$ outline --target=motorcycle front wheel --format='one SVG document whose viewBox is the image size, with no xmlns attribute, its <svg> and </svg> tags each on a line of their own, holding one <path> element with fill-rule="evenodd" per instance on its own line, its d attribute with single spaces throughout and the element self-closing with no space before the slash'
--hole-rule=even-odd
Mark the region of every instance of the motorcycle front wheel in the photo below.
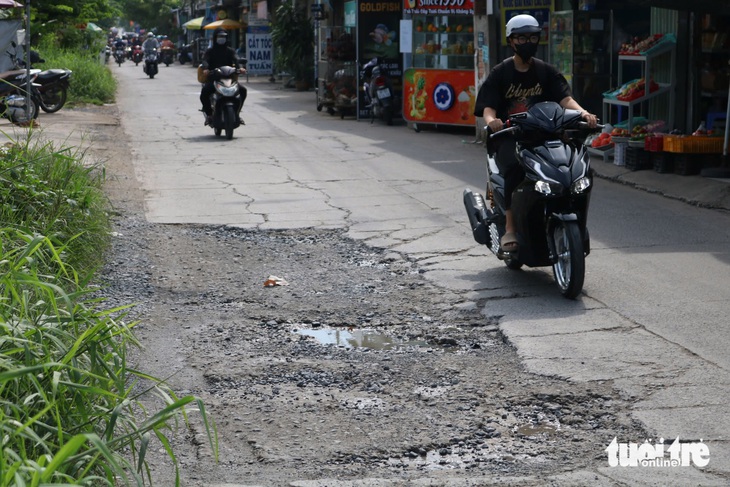
<svg viewBox="0 0 730 487">
<path fill-rule="evenodd" d="M 54 113 L 60 110 L 64 106 L 67 99 L 67 89 L 62 86 L 58 86 L 41 93 L 39 104 L 41 109 L 47 113 Z"/>
<path fill-rule="evenodd" d="M 555 280 L 562 295 L 569 299 L 574 299 L 581 293 L 585 276 L 585 259 L 583 242 L 578 224 L 573 221 L 561 221 L 554 227 L 551 235 L 556 254 L 553 269 Z"/>
<path fill-rule="evenodd" d="M 235 114 L 233 105 L 228 105 L 225 107 L 224 118 L 224 123 L 226 139 L 231 140 L 233 136 L 234 127 L 235 123 Z"/>
</svg>

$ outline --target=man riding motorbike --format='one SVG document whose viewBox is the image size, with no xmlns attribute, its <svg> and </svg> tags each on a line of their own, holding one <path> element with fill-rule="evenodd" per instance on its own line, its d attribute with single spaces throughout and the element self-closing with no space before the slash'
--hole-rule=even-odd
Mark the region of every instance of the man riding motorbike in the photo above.
<svg viewBox="0 0 730 487">
<path fill-rule="evenodd" d="M 215 89 L 213 82 L 208 75 L 210 71 L 223 66 L 232 66 L 239 70 L 240 74 L 246 74 L 246 69 L 241 67 L 238 58 L 234 49 L 228 46 L 228 35 L 225 29 L 218 27 L 214 32 L 211 46 L 204 53 L 202 66 L 204 75 L 206 80 L 201 90 L 200 99 L 202 106 L 202 110 L 206 116 L 205 125 L 209 125 L 213 111 L 210 102 L 210 98 Z M 247 89 L 239 82 L 239 87 L 241 95 L 241 105 L 244 104 L 247 94 Z"/>
<path fill-rule="evenodd" d="M 542 101 L 554 101 L 564 108 L 579 110 L 584 121 L 594 128 L 598 122 L 596 116 L 583 109 L 572 97 L 570 87 L 563 75 L 551 65 L 534 57 L 540 40 L 541 26 L 533 16 L 521 14 L 510 19 L 506 25 L 506 38 L 515 54 L 493 68 L 479 91 L 475 105 L 475 116 L 484 118 L 490 132 L 500 131 L 509 115 L 526 111 L 529 106 Z M 518 245 L 513 214 L 510 208 L 513 191 L 525 177 L 515 157 L 515 142 L 512 138 L 501 141 L 496 149 L 496 160 L 500 174 L 504 176 L 505 215 L 506 219 L 504 235 L 500 245 L 505 252 L 513 252 L 517 250 Z"/>
<path fill-rule="evenodd" d="M 158 40 L 157 40 L 152 32 L 147 34 L 147 38 L 142 45 L 142 47 L 145 53 L 155 50 L 155 51 L 159 49 L 160 45 Z"/>
</svg>

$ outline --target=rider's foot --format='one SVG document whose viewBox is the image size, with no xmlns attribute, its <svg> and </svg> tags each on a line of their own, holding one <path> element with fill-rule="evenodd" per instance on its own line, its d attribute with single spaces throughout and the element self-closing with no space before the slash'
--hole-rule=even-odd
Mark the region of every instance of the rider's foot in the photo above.
<svg viewBox="0 0 730 487">
<path fill-rule="evenodd" d="M 210 115 L 206 115 L 204 125 L 207 126 L 212 124 L 212 116 Z"/>
</svg>

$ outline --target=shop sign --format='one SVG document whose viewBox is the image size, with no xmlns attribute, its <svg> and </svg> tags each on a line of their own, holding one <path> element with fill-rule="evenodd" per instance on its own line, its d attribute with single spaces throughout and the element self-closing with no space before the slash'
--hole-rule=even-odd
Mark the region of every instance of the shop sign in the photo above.
<svg viewBox="0 0 730 487">
<path fill-rule="evenodd" d="M 501 4 L 501 25 L 504 26 L 513 17 L 520 14 L 527 14 L 532 16 L 539 22 L 543 29 L 540 44 L 547 44 L 549 33 L 549 27 L 550 15 L 553 9 L 553 0 L 500 0 Z M 502 34 L 501 41 L 503 46 L 507 45 L 506 37 Z"/>
<path fill-rule="evenodd" d="M 386 70 L 392 82 L 396 98 L 400 98 L 402 86 L 402 59 L 399 46 L 400 41 L 397 30 L 402 16 L 402 0 L 358 0 L 357 7 L 357 16 L 358 58 L 362 60 L 364 64 L 376 57 L 381 59 L 381 67 Z M 370 118 L 370 110 L 365 106 L 364 93 L 360 90 L 360 98 L 358 106 L 358 119 Z M 363 74 L 361 71 L 358 77 L 358 86 L 362 86 Z"/>
<path fill-rule="evenodd" d="M 357 19 L 357 1 L 353 0 L 344 3 L 344 27 L 349 27 L 351 28 L 356 27 Z"/>
<path fill-rule="evenodd" d="M 249 30 L 246 35 L 247 57 L 247 70 L 249 74 L 268 75 L 273 73 L 273 44 L 270 31 L 260 28 Z"/>
<path fill-rule="evenodd" d="M 420 15 L 474 15 L 474 0 L 403 0 L 403 12 L 407 14 Z"/>
</svg>

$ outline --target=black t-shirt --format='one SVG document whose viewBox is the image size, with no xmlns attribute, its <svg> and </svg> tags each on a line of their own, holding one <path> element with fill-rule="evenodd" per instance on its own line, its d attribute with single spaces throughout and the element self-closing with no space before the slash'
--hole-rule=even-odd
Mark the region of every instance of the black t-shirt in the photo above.
<svg viewBox="0 0 730 487">
<path fill-rule="evenodd" d="M 212 70 L 224 66 L 233 66 L 238 69 L 240 66 L 235 51 L 226 45 L 213 45 L 212 47 L 208 48 L 204 54 L 204 62 L 208 70 Z"/>
<path fill-rule="evenodd" d="M 567 96 L 571 96 L 571 90 L 564 76 L 553 66 L 535 58 L 527 72 L 521 72 L 515 69 L 513 58 L 508 58 L 493 68 L 479 91 L 475 104 L 474 116 L 482 117 L 485 107 L 495 108 L 498 119 L 506 120 L 512 114 L 526 111 L 533 104 L 544 101 L 553 101 L 558 103 Z M 541 67 L 535 67 L 539 63 Z"/>
</svg>

